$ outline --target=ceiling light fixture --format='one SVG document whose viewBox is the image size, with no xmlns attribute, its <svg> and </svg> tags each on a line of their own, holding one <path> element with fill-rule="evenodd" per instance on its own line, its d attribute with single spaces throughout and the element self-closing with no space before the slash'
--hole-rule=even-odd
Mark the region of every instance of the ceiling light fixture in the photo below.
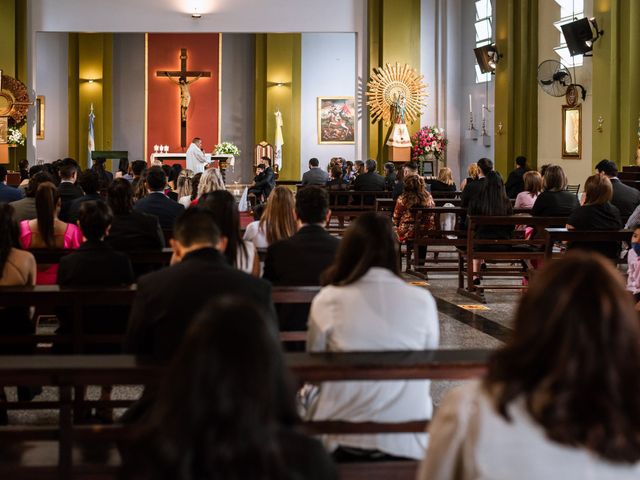
<svg viewBox="0 0 640 480">
<path fill-rule="evenodd" d="M 200 19 L 202 16 L 202 14 L 198 12 L 197 8 L 192 14 L 191 17 L 194 19 Z"/>
</svg>

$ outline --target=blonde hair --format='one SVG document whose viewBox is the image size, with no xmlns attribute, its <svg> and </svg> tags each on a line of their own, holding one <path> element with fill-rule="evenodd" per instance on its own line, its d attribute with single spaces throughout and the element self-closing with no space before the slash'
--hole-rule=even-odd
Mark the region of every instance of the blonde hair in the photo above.
<svg viewBox="0 0 640 480">
<path fill-rule="evenodd" d="M 524 191 L 528 192 L 531 197 L 535 197 L 541 192 L 543 183 L 542 178 L 539 172 L 533 170 L 527 172 L 523 175 L 524 187 Z"/>
<path fill-rule="evenodd" d="M 191 196 L 192 190 L 192 179 L 194 175 L 193 171 L 189 169 L 182 169 L 179 174 L 176 182 L 176 186 L 178 198 L 181 198 L 187 196 Z"/>
<path fill-rule="evenodd" d="M 198 189 L 197 196 L 199 197 L 206 193 L 218 190 L 225 190 L 226 188 L 219 169 L 215 168 L 208 168 L 203 174 L 198 185 Z"/>
<path fill-rule="evenodd" d="M 480 169 L 479 168 L 477 164 L 478 163 L 473 163 L 469 165 L 467 172 L 468 172 L 468 176 L 473 179 L 476 180 L 478 179 Z"/>
<path fill-rule="evenodd" d="M 454 183 L 452 177 L 452 172 L 450 168 L 448 167 L 443 167 L 439 169 L 437 180 L 448 185 L 453 185 Z"/>
<path fill-rule="evenodd" d="M 291 237 L 296 231 L 296 223 L 294 214 L 295 208 L 295 199 L 291 190 L 284 186 L 277 186 L 271 193 L 268 198 L 265 209 L 260 220 L 259 226 L 265 233 L 267 241 L 270 245 L 279 240 Z"/>
</svg>

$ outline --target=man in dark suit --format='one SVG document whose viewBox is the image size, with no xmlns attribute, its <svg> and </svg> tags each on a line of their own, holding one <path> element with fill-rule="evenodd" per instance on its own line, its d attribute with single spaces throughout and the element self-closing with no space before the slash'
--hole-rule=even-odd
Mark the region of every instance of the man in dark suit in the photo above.
<svg viewBox="0 0 640 480">
<path fill-rule="evenodd" d="M 7 170 L 4 165 L 0 165 L 0 203 L 8 203 L 22 199 L 24 196 L 23 192 L 17 188 L 7 185 L 6 181 L 7 177 Z"/>
<path fill-rule="evenodd" d="M 366 173 L 357 176 L 354 182 L 354 190 L 359 191 L 385 191 L 385 182 L 384 177 L 377 173 L 376 170 L 377 164 L 375 160 L 370 159 L 365 162 Z"/>
<path fill-rule="evenodd" d="M 493 162 L 489 159 L 485 158 L 481 158 L 477 163 L 480 171 L 478 181 L 468 182 L 461 194 L 461 205 L 463 208 L 467 208 L 473 199 L 478 196 L 484 185 L 485 176 L 493 170 Z"/>
<path fill-rule="evenodd" d="M 393 188 L 392 193 L 392 197 L 395 203 L 397 199 L 404 191 L 404 179 L 412 175 L 418 175 L 418 165 L 414 162 L 408 162 L 403 165 L 402 170 L 402 179 L 396 181 Z"/>
<path fill-rule="evenodd" d="M 319 162 L 317 158 L 311 158 L 309 161 L 309 170 L 303 174 L 302 179 L 302 185 L 326 185 L 329 180 L 329 174 L 319 167 Z"/>
<path fill-rule="evenodd" d="M 524 191 L 524 183 L 523 176 L 529 169 L 527 166 L 527 159 L 523 156 L 518 156 L 515 161 L 516 167 L 509 175 L 505 186 L 507 195 L 511 199 L 515 199 L 520 192 Z"/>
<path fill-rule="evenodd" d="M 57 283 L 62 286 L 112 286 L 129 285 L 134 283 L 134 275 L 129 257 L 123 253 L 118 252 L 105 243 L 104 239 L 108 232 L 113 218 L 110 209 L 102 200 L 82 202 L 78 214 L 80 227 L 86 240 L 77 250 L 61 258 L 57 276 Z M 110 334 L 124 334 L 126 330 L 128 309 L 121 307 L 85 306 L 85 316 L 86 320 L 84 330 L 89 333 Z M 59 313 L 61 326 L 58 333 L 70 333 L 72 328 L 67 313 Z M 90 351 L 94 353 L 120 353 L 119 347 L 93 346 Z"/>
<path fill-rule="evenodd" d="M 185 209 L 182 205 L 166 196 L 164 192 L 167 182 L 167 178 L 162 168 L 156 166 L 149 169 L 147 173 L 146 183 L 149 190 L 149 194 L 137 202 L 134 207 L 134 211 L 153 215 L 157 217 L 163 230 L 172 230 L 176 219 Z"/>
<path fill-rule="evenodd" d="M 613 195 L 611 203 L 618 208 L 623 224 L 625 224 L 635 209 L 640 203 L 640 191 L 622 183 L 618 177 L 618 170 L 617 166 L 614 162 L 605 159 L 599 162 L 595 168 L 598 173 L 602 175 L 606 175 L 611 181 L 613 189 Z"/>
<path fill-rule="evenodd" d="M 265 166 L 263 174 L 259 179 L 255 179 L 253 183 L 248 190 L 248 194 L 252 194 L 259 200 L 263 195 L 265 201 L 276 185 L 275 180 L 275 174 L 271 166 L 271 159 L 265 156 L 261 158 L 260 163 Z"/>
<path fill-rule="evenodd" d="M 229 294 L 242 295 L 255 302 L 268 312 L 275 324 L 275 315 L 269 283 L 246 274 L 230 266 L 222 253 L 226 246 L 226 239 L 222 237 L 212 214 L 200 208 L 190 208 L 177 219 L 171 244 L 173 251 L 172 266 L 141 277 L 138 282 L 138 291 L 132 307 L 125 344 L 125 351 L 134 354 L 151 355 L 158 361 L 170 361 L 194 318 L 208 301 L 214 297 Z"/>
<path fill-rule="evenodd" d="M 78 165 L 76 161 L 70 158 L 66 158 L 62 160 L 59 170 L 59 173 L 61 180 L 58 186 L 58 192 L 60 196 L 61 203 L 61 207 L 59 215 L 59 219 L 65 222 L 69 222 L 69 212 L 72 202 L 76 199 L 82 197 L 84 193 L 80 186 L 76 185 L 78 170 Z"/>
<path fill-rule="evenodd" d="M 298 232 L 288 239 L 279 241 L 269 246 L 265 260 L 263 277 L 276 285 L 300 286 L 305 285 L 320 285 L 320 277 L 322 272 L 333 263 L 339 244 L 339 239 L 329 234 L 324 227 L 330 218 L 329 201 L 327 192 L 319 186 L 311 186 L 297 191 L 295 211 L 299 228 Z M 279 323 L 281 331 L 302 331 L 306 330 L 309 305 L 281 305 L 278 309 Z"/>
<path fill-rule="evenodd" d="M 68 223 L 76 224 L 79 217 L 79 211 L 82 204 L 89 201 L 93 201 L 102 200 L 98 192 L 100 185 L 100 179 L 98 174 L 92 170 L 85 170 L 80 176 L 78 182 L 84 193 L 84 195 L 77 198 L 72 201 L 69 206 L 67 219 Z"/>
</svg>

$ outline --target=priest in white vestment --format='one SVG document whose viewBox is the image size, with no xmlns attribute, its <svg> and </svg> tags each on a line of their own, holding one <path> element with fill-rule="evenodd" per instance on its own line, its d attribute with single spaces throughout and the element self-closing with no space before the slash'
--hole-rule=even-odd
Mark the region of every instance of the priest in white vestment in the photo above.
<svg viewBox="0 0 640 480">
<path fill-rule="evenodd" d="M 201 138 L 195 137 L 192 141 L 186 152 L 186 168 L 191 170 L 195 173 L 203 173 L 208 162 L 204 152 L 203 152 L 201 148 L 202 144 Z"/>
</svg>

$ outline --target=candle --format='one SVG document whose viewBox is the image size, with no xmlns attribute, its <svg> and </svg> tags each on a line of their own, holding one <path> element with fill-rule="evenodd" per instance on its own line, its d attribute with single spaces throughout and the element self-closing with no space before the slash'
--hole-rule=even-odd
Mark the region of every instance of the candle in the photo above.
<svg viewBox="0 0 640 480">
<path fill-rule="evenodd" d="M 482 104 L 482 119 L 484 122 L 485 118 L 485 106 L 486 105 Z"/>
<path fill-rule="evenodd" d="M 469 112 L 472 113 L 473 113 L 472 106 L 472 96 L 473 95 L 469 94 Z"/>
</svg>

